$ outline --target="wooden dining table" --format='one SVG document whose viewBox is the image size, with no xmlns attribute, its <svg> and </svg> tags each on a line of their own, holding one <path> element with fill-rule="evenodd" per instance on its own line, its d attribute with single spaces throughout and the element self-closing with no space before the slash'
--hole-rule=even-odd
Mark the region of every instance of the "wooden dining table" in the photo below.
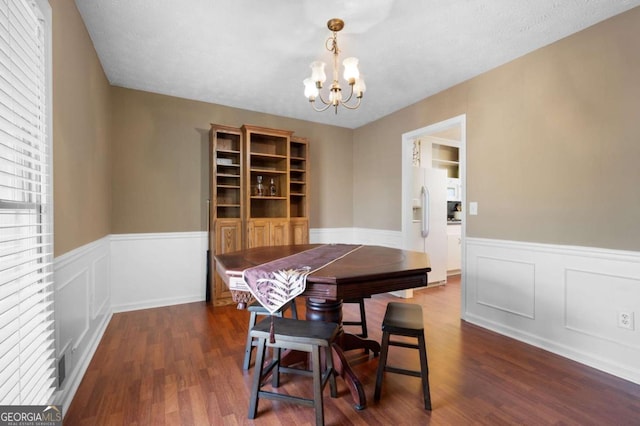
<svg viewBox="0 0 640 426">
<path fill-rule="evenodd" d="M 306 300 L 306 319 L 334 322 L 340 325 L 340 332 L 333 346 L 334 367 L 348 386 L 356 409 L 360 410 L 366 408 L 366 398 L 362 384 L 349 365 L 344 352 L 356 349 L 367 349 L 378 355 L 381 346 L 377 341 L 361 338 L 342 329 L 342 300 L 367 297 L 377 294 L 427 286 L 427 273 L 431 270 L 429 256 L 425 253 L 378 246 L 365 245 L 345 256 L 313 272 L 307 277 L 305 290 L 302 295 Z M 222 279 L 232 288 L 234 280 L 242 280 L 243 270 L 250 268 L 321 246 L 322 244 L 272 246 L 247 249 L 215 256 L 216 270 Z"/>
</svg>

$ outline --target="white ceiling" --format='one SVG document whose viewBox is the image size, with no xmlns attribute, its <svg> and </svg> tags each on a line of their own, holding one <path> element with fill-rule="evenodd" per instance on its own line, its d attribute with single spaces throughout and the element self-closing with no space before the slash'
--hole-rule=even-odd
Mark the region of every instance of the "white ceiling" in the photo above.
<svg viewBox="0 0 640 426">
<path fill-rule="evenodd" d="M 536 49 L 639 5 L 639 0 L 279 0 L 75 0 L 92 39 L 108 80 L 114 85 L 350 128 L 359 127 Z M 335 17 L 344 19 L 345 27 L 338 37 L 342 57 L 357 56 L 368 87 L 361 107 L 354 111 L 340 109 L 337 115 L 330 109 L 322 113 L 313 111 L 303 94 L 302 80 L 310 75 L 309 64 L 316 59 L 331 63 L 330 53 L 325 49 L 325 41 L 330 35 L 325 22 Z"/>
</svg>

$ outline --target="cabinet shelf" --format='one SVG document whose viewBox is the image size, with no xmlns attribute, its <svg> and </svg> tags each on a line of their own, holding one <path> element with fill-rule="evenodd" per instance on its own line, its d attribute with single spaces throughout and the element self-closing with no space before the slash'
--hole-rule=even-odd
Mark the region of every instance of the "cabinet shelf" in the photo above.
<svg viewBox="0 0 640 426">
<path fill-rule="evenodd" d="M 226 154 L 239 155 L 240 153 L 240 151 L 239 150 L 223 149 L 217 149 L 216 152 Z"/>
<path fill-rule="evenodd" d="M 218 183 L 217 188 L 224 189 L 240 189 L 240 185 L 229 185 L 219 184 Z"/>
<path fill-rule="evenodd" d="M 277 159 L 287 159 L 286 155 L 273 154 L 256 152 L 251 152 L 250 155 L 253 158 Z"/>
<path fill-rule="evenodd" d="M 257 200 L 286 200 L 287 198 L 288 197 L 280 196 L 252 196 L 249 198 Z"/>
<path fill-rule="evenodd" d="M 263 168 L 251 168 L 251 170 L 250 170 L 252 174 L 256 174 L 261 173 L 266 175 L 273 174 L 284 174 L 288 173 L 284 170 L 278 170 Z"/>
</svg>

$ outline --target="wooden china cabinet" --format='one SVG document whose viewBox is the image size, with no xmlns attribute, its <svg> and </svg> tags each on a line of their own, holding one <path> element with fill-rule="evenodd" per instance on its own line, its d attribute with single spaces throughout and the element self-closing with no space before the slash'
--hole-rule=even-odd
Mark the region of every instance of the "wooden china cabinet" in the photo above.
<svg viewBox="0 0 640 426">
<path fill-rule="evenodd" d="M 210 161 L 211 178 L 210 183 L 210 226 L 209 243 L 211 256 L 253 247 L 298 244 L 309 243 L 308 208 L 309 175 L 308 170 L 308 139 L 293 136 L 291 131 L 244 125 L 239 129 L 212 123 L 210 133 L 211 152 Z M 215 271 L 215 262 L 210 258 L 212 271 L 210 284 L 213 304 L 220 305 L 234 303 L 232 293 Z"/>
</svg>

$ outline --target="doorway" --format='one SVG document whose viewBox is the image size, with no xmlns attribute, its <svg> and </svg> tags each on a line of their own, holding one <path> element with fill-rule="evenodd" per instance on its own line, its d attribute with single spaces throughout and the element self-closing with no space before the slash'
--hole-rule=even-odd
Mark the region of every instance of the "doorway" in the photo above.
<svg viewBox="0 0 640 426">
<path fill-rule="evenodd" d="M 466 116 L 463 114 L 431 125 L 402 134 L 402 225 L 403 247 L 409 250 L 412 246 L 413 198 L 413 170 L 415 166 L 442 168 L 447 169 L 447 176 L 454 178 L 450 183 L 460 183 L 455 194 L 455 187 L 448 191 L 452 198 L 459 198 L 460 207 L 463 211 L 454 215 L 461 220 L 455 223 L 459 231 L 459 236 L 455 236 L 451 242 L 459 242 L 461 299 L 461 314 L 464 320 L 466 309 L 465 304 L 466 298 L 465 271 L 465 258 L 466 214 L 465 209 L 466 201 Z M 438 153 L 450 151 L 457 148 L 457 159 L 445 156 L 441 157 Z M 458 209 L 455 203 L 448 203 L 448 218 L 454 216 L 453 212 Z M 448 252 L 454 249 L 450 246 L 445 248 Z M 454 225 L 452 220 L 447 226 Z M 428 154 L 422 151 L 429 149 Z M 409 293 L 405 297 L 412 297 Z"/>
</svg>

